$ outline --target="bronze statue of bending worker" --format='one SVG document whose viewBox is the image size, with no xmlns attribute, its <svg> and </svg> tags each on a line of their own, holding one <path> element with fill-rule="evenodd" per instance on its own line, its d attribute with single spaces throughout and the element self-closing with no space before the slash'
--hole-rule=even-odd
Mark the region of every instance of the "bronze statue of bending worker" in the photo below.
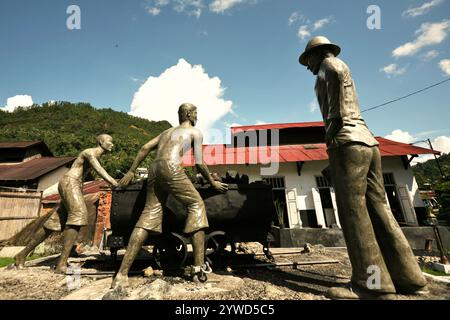
<svg viewBox="0 0 450 320">
<path fill-rule="evenodd" d="M 331 288 L 326 295 L 333 299 L 381 298 L 394 293 L 418 294 L 427 292 L 426 286 L 427 282 L 423 275 L 407 240 L 387 204 L 384 187 L 381 165 L 381 159 L 377 141 L 373 136 L 362 117 L 355 87 L 349 68 L 344 62 L 336 57 L 340 52 L 340 48 L 323 36 L 311 38 L 299 59 L 300 63 L 305 66 L 317 77 L 315 89 L 325 125 L 326 137 L 331 173 L 331 179 L 336 193 L 338 212 L 352 267 L 351 288 Z M 368 278 L 375 272 L 379 275 L 379 283 Z"/>
<path fill-rule="evenodd" d="M 119 186 L 127 186 L 134 176 L 135 170 L 152 149 L 157 148 L 156 158 L 149 168 L 146 204 L 133 231 L 119 271 L 113 281 L 111 288 L 128 287 L 128 272 L 134 260 L 149 234 L 162 234 L 163 207 L 170 192 L 178 201 L 187 207 L 188 213 L 184 233 L 192 235 L 192 242 L 194 254 L 194 267 L 201 268 L 204 263 L 204 240 L 205 236 L 204 229 L 209 227 L 204 203 L 200 195 L 187 176 L 182 166 L 182 156 L 193 147 L 195 163 L 197 169 L 213 188 L 223 193 L 229 188 L 226 184 L 213 180 L 207 167 L 203 162 L 202 155 L 202 144 L 203 138 L 201 132 L 194 127 L 197 121 L 197 109 L 193 104 L 185 103 L 180 106 L 178 112 L 180 126 L 168 129 L 150 141 L 142 147 L 128 172 L 119 182 Z M 199 274 L 192 274 L 194 282 Z"/>
<path fill-rule="evenodd" d="M 63 247 L 62 252 L 56 267 L 55 272 L 62 273 L 66 272 L 68 258 L 72 248 L 76 241 L 80 228 L 88 224 L 88 214 L 82 191 L 84 179 L 89 172 L 91 167 L 104 179 L 112 186 L 117 186 L 117 182 L 106 172 L 98 161 L 101 155 L 112 150 L 113 146 L 112 137 L 106 134 L 102 134 L 97 137 L 97 147 L 84 150 L 79 155 L 72 165 L 71 169 L 63 175 L 59 182 L 58 189 L 61 199 L 61 203 L 59 207 L 48 219 L 44 224 L 42 228 L 38 229 L 33 237 L 25 248 L 15 256 L 15 265 L 20 268 L 24 266 L 26 256 L 38 245 L 46 239 L 52 232 L 64 230 L 63 235 Z"/>
</svg>

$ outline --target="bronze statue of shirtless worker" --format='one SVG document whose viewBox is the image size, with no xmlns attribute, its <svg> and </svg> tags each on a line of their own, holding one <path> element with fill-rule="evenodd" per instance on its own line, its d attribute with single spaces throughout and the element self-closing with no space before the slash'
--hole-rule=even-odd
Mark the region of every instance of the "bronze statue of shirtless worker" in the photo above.
<svg viewBox="0 0 450 320">
<path fill-rule="evenodd" d="M 55 270 L 58 273 L 65 273 L 67 268 L 67 261 L 72 248 L 76 241 L 80 228 L 88 224 L 88 214 L 82 191 L 84 179 L 89 172 L 91 167 L 106 181 L 113 186 L 117 186 L 117 182 L 106 172 L 99 162 L 100 156 L 106 152 L 110 152 L 113 148 L 112 137 L 106 134 L 102 134 L 97 137 L 97 147 L 83 150 L 74 162 L 70 170 L 63 176 L 59 182 L 58 189 L 61 199 L 61 203 L 58 209 L 53 213 L 39 230 L 37 230 L 34 236 L 25 248 L 15 256 L 15 265 L 19 268 L 23 267 L 25 262 L 26 256 L 38 245 L 54 232 L 64 230 L 63 235 L 63 249 Z"/>
<path fill-rule="evenodd" d="M 205 234 L 204 229 L 209 227 L 204 203 L 200 195 L 186 174 L 182 166 L 182 156 L 193 147 L 196 168 L 211 186 L 220 192 L 224 192 L 228 189 L 227 185 L 213 179 L 202 159 L 202 133 L 194 127 L 197 121 L 197 109 L 193 104 L 185 103 L 180 106 L 178 112 L 180 126 L 168 129 L 150 141 L 142 147 L 128 172 L 119 182 L 120 187 L 128 185 L 134 177 L 135 171 L 139 165 L 149 153 L 153 149 L 157 148 L 156 158 L 149 168 L 146 204 L 133 231 L 124 257 L 120 268 L 112 283 L 112 289 L 128 287 L 128 271 L 149 234 L 162 234 L 163 208 L 169 193 L 187 208 L 188 214 L 184 229 L 184 233 L 191 235 L 194 255 L 194 265 L 191 276 L 193 281 L 197 280 L 204 265 L 204 244 Z"/>
</svg>

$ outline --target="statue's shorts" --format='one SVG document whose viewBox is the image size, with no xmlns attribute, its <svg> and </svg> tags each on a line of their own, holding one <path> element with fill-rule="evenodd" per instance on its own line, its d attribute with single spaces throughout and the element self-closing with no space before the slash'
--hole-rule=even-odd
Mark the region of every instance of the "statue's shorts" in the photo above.
<svg viewBox="0 0 450 320">
<path fill-rule="evenodd" d="M 73 177 L 65 175 L 59 182 L 58 189 L 61 199 L 61 203 L 59 209 L 52 214 L 44 224 L 45 228 L 52 231 L 62 231 L 66 225 L 75 226 L 84 226 L 88 224 L 88 214 L 82 191 L 82 181 Z"/>
<path fill-rule="evenodd" d="M 174 163 L 167 159 L 158 159 L 153 162 L 149 169 L 146 202 L 145 206 L 136 226 L 145 229 L 154 233 L 162 233 L 163 210 L 162 206 L 166 201 L 169 193 L 183 205 L 187 208 L 187 217 L 184 230 L 184 233 L 192 233 L 209 227 L 204 203 L 202 198 L 189 179 L 181 165 Z"/>
</svg>

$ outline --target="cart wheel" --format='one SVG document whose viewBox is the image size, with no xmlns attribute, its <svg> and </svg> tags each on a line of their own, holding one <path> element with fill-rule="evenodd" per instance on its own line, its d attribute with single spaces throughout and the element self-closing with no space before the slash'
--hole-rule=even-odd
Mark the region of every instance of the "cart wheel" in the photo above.
<svg viewBox="0 0 450 320">
<path fill-rule="evenodd" d="M 211 257 L 231 255 L 235 253 L 236 249 L 234 242 L 229 239 L 225 232 L 221 231 L 215 231 L 207 235 L 205 243 L 205 254 L 208 258 Z"/>
<path fill-rule="evenodd" d="M 202 272 L 200 272 L 200 273 L 193 276 L 192 280 L 193 282 L 197 282 L 197 281 L 201 283 L 202 283 L 206 282 L 208 278 L 207 279 L 207 274 Z"/>
<path fill-rule="evenodd" d="M 153 256 L 157 265 L 164 270 L 173 270 L 178 269 L 184 266 L 187 256 L 187 243 L 186 239 L 182 236 L 176 233 L 171 233 L 170 235 L 162 236 L 156 243 L 153 248 Z"/>
</svg>

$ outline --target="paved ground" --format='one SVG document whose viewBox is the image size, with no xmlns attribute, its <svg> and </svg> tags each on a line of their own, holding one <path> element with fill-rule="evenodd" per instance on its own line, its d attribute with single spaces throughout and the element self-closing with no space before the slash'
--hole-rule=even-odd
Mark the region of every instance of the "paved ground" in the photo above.
<svg viewBox="0 0 450 320">
<path fill-rule="evenodd" d="M 277 262 L 295 261 L 300 262 L 328 260 L 337 260 L 334 264 L 302 265 L 293 270 L 292 266 L 263 268 L 217 268 L 209 277 L 205 284 L 195 284 L 186 280 L 181 274 L 163 275 L 159 272 L 147 272 L 147 278 L 141 274 L 130 277 L 131 289 L 126 292 L 113 292 L 109 289 L 112 277 L 105 272 L 109 266 L 92 256 L 82 259 L 70 259 L 73 266 L 81 266 L 82 275 L 67 276 L 55 274 L 51 271 L 51 266 L 55 264 L 57 257 L 45 261 L 21 270 L 0 269 L 0 299 L 90 299 L 94 300 L 111 298 L 116 299 L 164 299 L 168 300 L 217 299 L 244 300 L 248 299 L 293 300 L 326 300 L 325 293 L 329 287 L 347 283 L 352 269 L 345 249 L 314 247 L 311 253 L 300 253 L 300 248 L 294 249 L 298 253 L 276 256 Z M 403 299 L 441 299 L 450 300 L 450 284 L 437 282 L 429 278 L 430 295 L 421 297 L 399 296 Z M 267 262 L 264 256 L 239 255 L 236 264 L 245 264 L 251 262 Z M 145 260 L 137 263 L 135 268 L 136 272 L 148 266 L 151 261 Z M 294 250 L 290 248 L 274 250 L 278 252 Z M 91 275 L 84 275 L 88 272 L 101 274 Z"/>
</svg>

